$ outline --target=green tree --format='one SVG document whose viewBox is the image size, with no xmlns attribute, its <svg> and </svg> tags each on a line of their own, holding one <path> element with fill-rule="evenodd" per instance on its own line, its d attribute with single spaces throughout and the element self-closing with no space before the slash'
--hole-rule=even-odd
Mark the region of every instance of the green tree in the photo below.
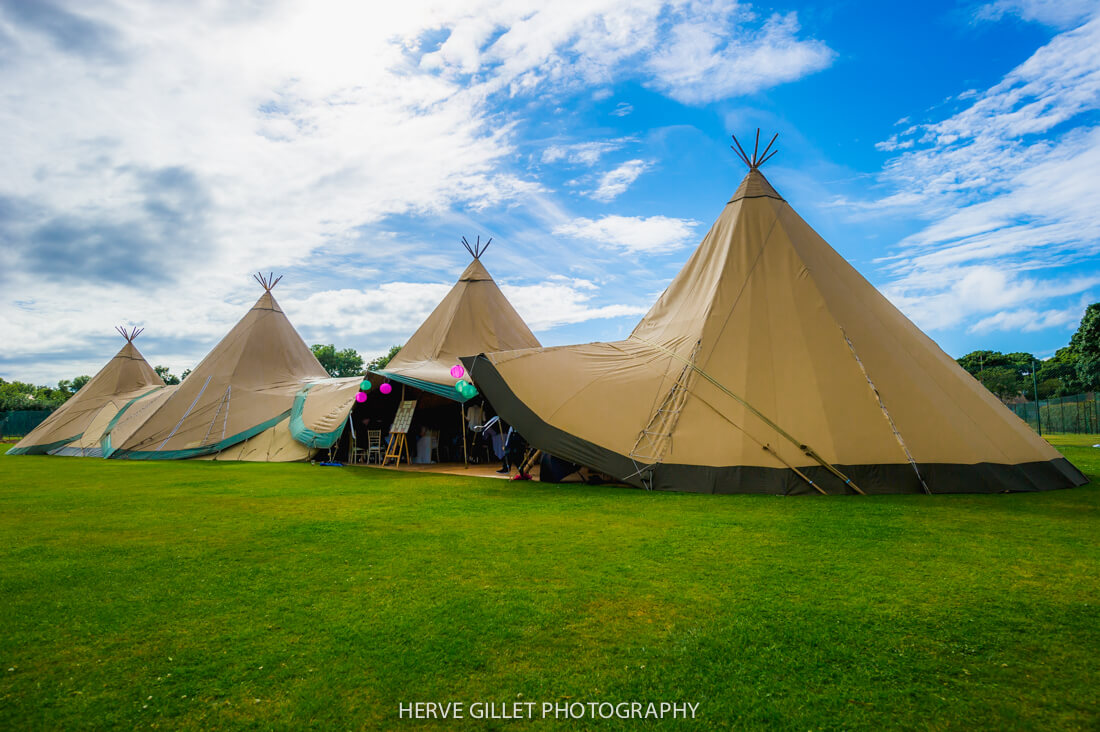
<svg viewBox="0 0 1100 732">
<path fill-rule="evenodd" d="M 70 380 L 62 380 L 58 382 L 58 390 L 71 394 L 75 394 L 81 388 L 89 381 L 91 380 L 91 377 L 87 375 L 82 375 Z"/>
<path fill-rule="evenodd" d="M 0 384 L 0 411 L 31 410 L 40 410 L 53 409 L 61 405 L 71 396 L 71 392 L 61 389 L 21 382 L 5 382 Z"/>
<path fill-rule="evenodd" d="M 956 361 L 991 391 L 1003 399 L 1011 398 L 1021 393 L 1030 394 L 1033 390 L 1030 372 L 1037 360 L 1031 353 L 1017 352 L 1008 354 L 986 350 L 970 352 Z"/>
<path fill-rule="evenodd" d="M 1067 346 L 1058 350 L 1053 357 L 1039 363 L 1038 377 L 1040 384 L 1040 398 L 1046 398 L 1050 396 L 1062 396 L 1080 393 L 1083 389 L 1078 378 L 1076 369 L 1077 359 L 1077 354 L 1071 347 Z M 1050 384 L 1053 390 L 1048 393 L 1044 391 L 1044 384 Z"/>
<path fill-rule="evenodd" d="M 189 368 L 183 371 L 180 376 L 180 382 L 184 381 L 190 374 L 193 370 Z"/>
<path fill-rule="evenodd" d="M 1094 303 L 1087 307 L 1077 330 L 1071 338 L 1069 348 L 1073 351 L 1076 358 L 1075 363 L 1076 374 L 1081 390 L 1094 390 L 1100 388 L 1100 303 Z"/>
<path fill-rule="evenodd" d="M 373 359 L 367 363 L 367 370 L 376 370 L 384 368 L 401 349 L 402 345 L 393 345 L 388 352 Z"/>
<path fill-rule="evenodd" d="M 180 378 L 170 373 L 169 367 L 159 365 L 154 367 L 154 370 L 157 374 L 163 380 L 166 385 L 177 385 L 181 382 Z"/>
<path fill-rule="evenodd" d="M 364 371 L 362 358 L 352 347 L 337 351 L 332 344 L 324 345 L 316 344 L 311 347 L 312 352 L 320 363 L 332 377 L 346 377 L 362 375 Z"/>
<path fill-rule="evenodd" d="M 1019 395 L 1023 390 L 1021 386 L 1022 378 L 1016 370 L 1008 366 L 995 366 L 984 370 L 981 380 L 984 386 L 1001 399 L 1006 400 Z"/>
<path fill-rule="evenodd" d="M 33 385 L 16 381 L 0 384 L 0 411 L 15 411 L 36 408 L 33 404 L 35 389 Z"/>
</svg>

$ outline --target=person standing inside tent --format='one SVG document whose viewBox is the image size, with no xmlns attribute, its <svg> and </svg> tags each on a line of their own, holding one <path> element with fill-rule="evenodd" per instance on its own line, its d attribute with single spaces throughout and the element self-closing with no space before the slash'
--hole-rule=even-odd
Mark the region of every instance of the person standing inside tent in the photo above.
<svg viewBox="0 0 1100 732">
<path fill-rule="evenodd" d="M 522 469 L 523 460 L 526 452 L 527 444 L 524 438 L 510 425 L 503 439 L 502 462 L 502 468 L 496 472 L 504 474 L 510 472 L 512 468 L 518 468 Z"/>
</svg>

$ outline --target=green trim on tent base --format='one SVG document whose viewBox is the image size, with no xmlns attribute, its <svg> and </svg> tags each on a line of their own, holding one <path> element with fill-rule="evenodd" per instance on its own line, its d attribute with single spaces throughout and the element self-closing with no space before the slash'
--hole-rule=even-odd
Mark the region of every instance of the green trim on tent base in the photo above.
<svg viewBox="0 0 1100 732">
<path fill-rule="evenodd" d="M 219 452 L 238 443 L 248 439 L 273 426 L 289 416 L 291 410 L 287 410 L 275 417 L 248 429 L 210 445 L 184 449 L 164 451 L 126 450 L 119 449 L 114 451 L 110 457 L 114 459 L 147 460 L 163 460 L 184 459 L 202 456 Z"/>
<path fill-rule="evenodd" d="M 17 447 L 10 448 L 5 454 L 8 455 L 32 455 L 49 453 L 49 451 L 57 449 L 81 438 L 84 434 L 81 433 L 75 436 L 43 445 L 34 445 L 21 448 Z"/>
<path fill-rule="evenodd" d="M 627 457 L 582 439 L 548 424 L 517 398 L 491 362 L 483 356 L 461 358 L 492 405 L 531 445 L 557 457 L 603 472 L 636 487 L 645 487 L 637 472 L 642 466 Z M 977 464 L 917 463 L 921 474 L 933 493 L 978 493 L 1029 492 L 1067 488 L 1087 484 L 1087 478 L 1064 457 L 1051 460 L 1014 464 L 981 463 Z M 789 468 L 749 466 L 705 466 L 661 463 L 653 466 L 649 483 L 656 490 L 710 493 L 750 493 L 788 495 L 819 494 Z M 918 494 L 924 492 L 910 464 L 895 464 L 835 465 L 867 494 Z M 830 495 L 854 494 L 837 477 L 819 465 L 798 468 Z"/>
</svg>

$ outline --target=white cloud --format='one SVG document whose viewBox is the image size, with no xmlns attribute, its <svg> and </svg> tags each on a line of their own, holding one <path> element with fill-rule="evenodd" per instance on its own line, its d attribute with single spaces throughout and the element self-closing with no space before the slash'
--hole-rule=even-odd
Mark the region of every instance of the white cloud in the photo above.
<svg viewBox="0 0 1100 732">
<path fill-rule="evenodd" d="M 401 337 L 402 341 L 412 334 L 452 288 L 451 284 L 435 283 L 392 282 L 367 291 L 352 289 L 328 290 L 314 293 L 300 300 L 283 302 L 284 310 L 300 330 L 330 333 L 343 340 L 360 339 L 369 343 L 372 339 Z"/>
<path fill-rule="evenodd" d="M 906 211 L 932 220 L 927 226 L 902 240 L 891 257 L 881 260 L 892 280 L 883 290 L 924 328 L 945 328 L 972 323 L 971 332 L 987 332 L 1027 320 L 1029 329 L 1064 326 L 1068 312 L 1049 301 L 1084 292 L 1098 283 L 1096 242 L 1100 240 L 1100 207 L 1096 206 L 1095 171 L 1100 168 L 1100 131 L 1089 114 L 1100 108 L 1100 25 L 1099 19 L 1058 35 L 990 89 L 967 96 L 965 107 L 946 119 L 914 125 L 875 147 L 888 150 L 912 148 L 887 163 L 881 181 L 895 189 L 889 196 L 871 203 L 845 202 L 852 210 L 880 214 Z M 1080 276 L 1053 275 L 1053 269 L 1083 264 Z"/>
<path fill-rule="evenodd" d="M 555 227 L 553 234 L 592 241 L 614 248 L 633 253 L 658 253 L 674 250 L 691 242 L 698 223 L 692 220 L 656 216 L 646 217 L 629 217 L 611 215 L 595 220 L 581 217 Z"/>
<path fill-rule="evenodd" d="M 1034 332 L 1052 328 L 1061 328 L 1071 330 L 1079 323 L 1085 304 L 1074 304 L 1071 308 L 1039 311 L 1032 309 L 1026 309 L 1003 311 L 978 321 L 967 330 L 972 333 L 985 333 L 997 331 L 1024 332 Z"/>
<path fill-rule="evenodd" d="M 874 147 L 878 150 L 883 151 L 895 151 L 901 149 L 911 148 L 914 144 L 914 140 L 898 141 L 898 135 L 893 135 L 887 140 L 875 143 Z"/>
<path fill-rule="evenodd" d="M 701 12 L 704 3 L 691 3 L 688 8 L 694 11 L 691 18 L 682 18 L 673 27 L 668 38 L 647 63 L 655 78 L 650 85 L 686 104 L 699 104 L 758 91 L 786 81 L 791 81 L 828 67 L 835 55 L 823 42 L 800 39 L 796 14 L 773 15 L 755 32 L 736 32 L 740 23 L 753 18 L 747 6 L 728 6 L 717 2 Z"/>
<path fill-rule="evenodd" d="M 393 343 L 403 343 L 429 315 L 454 285 L 443 283 L 393 282 L 371 291 L 346 289 L 318 292 L 300 300 L 283 301 L 284 310 L 303 334 L 323 333 L 344 343 L 354 344 L 365 353 L 383 352 Z M 617 304 L 594 306 L 590 303 L 599 292 L 598 286 L 588 280 L 553 276 L 540 283 L 519 285 L 500 284 L 502 291 L 532 330 L 542 330 L 563 324 L 640 314 L 645 308 Z"/>
<path fill-rule="evenodd" d="M 967 324 L 976 316 L 1018 309 L 1025 305 L 1083 293 L 1100 284 L 1100 276 L 1081 276 L 1063 280 L 1041 280 L 990 263 L 955 269 L 918 268 L 883 288 L 884 294 L 923 328 L 942 329 Z M 1075 309 L 1078 320 L 1083 305 Z M 970 331 L 977 332 L 981 329 L 975 324 Z M 984 317 L 979 323 L 990 320 Z"/>
<path fill-rule="evenodd" d="M 547 282 L 531 285 L 501 285 L 502 291 L 531 329 L 537 331 L 548 329 L 558 325 L 579 323 L 591 320 L 643 315 L 648 309 L 644 307 L 616 304 L 600 306 L 590 305 L 596 293 L 593 284 L 582 280 L 580 284 L 561 278 L 551 278 Z"/>
<path fill-rule="evenodd" d="M 629 138 L 622 138 L 617 140 L 596 141 L 548 146 L 542 153 L 541 160 L 545 163 L 565 162 L 575 165 L 593 166 L 606 154 L 620 149 L 628 142 L 633 141 Z"/>
<path fill-rule="evenodd" d="M 0 145 L 6 154 L 0 180 L 0 302 L 35 301 L 0 325 L 0 333 L 28 369 L 35 354 L 99 347 L 103 319 L 140 318 L 153 332 L 172 333 L 172 350 L 196 359 L 254 297 L 246 273 L 254 269 L 316 272 L 336 249 L 347 271 L 366 271 L 346 249 L 365 229 L 393 216 L 466 212 L 518 205 L 546 192 L 542 184 L 516 163 L 529 107 L 545 97 L 635 81 L 692 104 L 783 83 L 816 67 L 798 60 L 827 53 L 819 42 L 802 40 L 793 16 L 757 21 L 743 4 L 714 23 L 716 7 L 689 0 L 604 0 L 550 5 L 533 0 L 480 0 L 448 4 L 417 0 L 394 4 L 335 2 L 252 4 L 127 4 L 90 0 L 78 3 L 11 3 L 0 6 L 4 73 L 0 77 Z M 686 68 L 690 38 L 706 26 L 709 55 L 703 67 Z M 641 173 L 637 161 L 609 178 L 599 195 L 612 197 Z M 761 62 L 744 83 L 732 83 L 726 64 L 734 57 Z M 574 151 L 581 164 L 594 164 L 606 150 Z M 674 47 L 679 55 L 655 58 L 653 49 Z M 95 316 L 72 304 L 96 302 Z M 361 285 L 378 292 L 377 280 Z"/>
<path fill-rule="evenodd" d="M 651 166 L 646 161 L 635 159 L 626 162 L 602 175 L 599 181 L 597 189 L 590 194 L 593 199 L 605 202 L 610 201 L 625 192 L 638 177 Z"/>
<path fill-rule="evenodd" d="M 625 102 L 621 102 L 617 104 L 615 109 L 610 112 L 611 115 L 619 117 L 625 117 L 633 112 L 634 108 L 631 104 Z"/>
<path fill-rule="evenodd" d="M 992 183 L 994 187 L 1050 158 L 1052 143 L 1047 133 L 1084 113 L 1100 109 L 1100 55 L 1095 51 L 1100 44 L 1100 18 L 1057 36 L 990 89 L 976 95 L 970 105 L 944 120 L 914 125 L 883 143 L 898 148 L 906 142 L 920 143 L 920 147 L 888 163 L 884 180 L 897 186 L 921 191 L 926 200 L 942 197 L 986 195 Z"/>
<path fill-rule="evenodd" d="M 976 13 L 977 20 L 999 20 L 1006 15 L 1016 15 L 1025 20 L 1060 28 L 1067 28 L 1095 14 L 1097 10 L 1095 0 L 998 0 L 979 7 Z"/>
<path fill-rule="evenodd" d="M 685 103 L 703 103 L 771 87 L 826 67 L 833 55 L 822 42 L 800 40 L 796 15 L 772 16 L 759 24 L 750 6 L 716 0 L 636 0 L 626 3 L 613 0 L 547 5 L 536 0 L 488 1 L 463 4 L 439 24 L 452 32 L 438 48 L 421 56 L 420 68 L 443 73 L 448 78 L 467 77 L 492 70 L 496 87 L 520 95 L 542 85 L 603 84 L 616 77 L 636 78 Z"/>
</svg>

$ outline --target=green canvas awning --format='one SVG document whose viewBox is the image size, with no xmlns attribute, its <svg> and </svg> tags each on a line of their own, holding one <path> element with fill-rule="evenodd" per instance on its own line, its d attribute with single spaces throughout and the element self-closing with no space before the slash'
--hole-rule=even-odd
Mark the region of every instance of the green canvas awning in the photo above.
<svg viewBox="0 0 1100 732">
<path fill-rule="evenodd" d="M 453 385 L 444 385 L 408 376 L 385 370 L 372 370 L 370 373 L 431 393 L 435 394 L 460 403 L 468 402 L 468 398 L 460 395 Z"/>
</svg>

